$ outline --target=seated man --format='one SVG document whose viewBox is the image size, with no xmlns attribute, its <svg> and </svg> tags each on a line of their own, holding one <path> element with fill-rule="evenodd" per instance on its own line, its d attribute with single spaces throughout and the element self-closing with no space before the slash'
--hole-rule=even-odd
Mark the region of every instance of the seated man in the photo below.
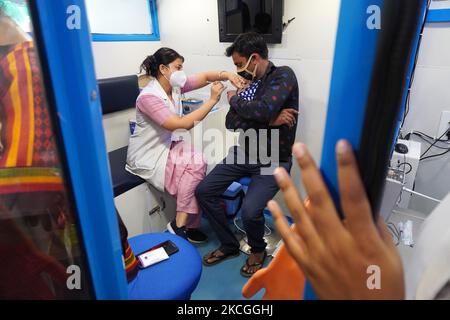
<svg viewBox="0 0 450 320">
<path fill-rule="evenodd" d="M 196 190 L 196 196 L 200 207 L 209 220 L 221 243 L 220 247 L 204 257 L 203 261 L 206 266 L 214 265 L 230 257 L 238 256 L 240 244 L 229 227 L 225 212 L 221 204 L 221 196 L 231 183 L 245 177 L 251 177 L 251 182 L 242 207 L 242 219 L 252 253 L 241 270 L 243 276 L 250 277 L 261 268 L 267 255 L 264 238 L 264 227 L 265 221 L 263 212 L 268 201 L 274 197 L 279 189 L 272 173 L 272 169 L 279 165 L 289 171 L 292 163 L 291 150 L 295 140 L 299 98 L 299 90 L 295 73 L 288 67 L 277 67 L 268 60 L 268 48 L 262 36 L 255 33 L 247 33 L 239 36 L 227 50 L 227 56 L 231 57 L 238 69 L 238 74 L 251 82 L 248 90 L 239 93 L 232 91 L 228 93 L 230 109 L 226 119 L 226 127 L 230 130 L 239 130 L 240 145 L 232 148 L 229 154 L 199 185 Z"/>
</svg>

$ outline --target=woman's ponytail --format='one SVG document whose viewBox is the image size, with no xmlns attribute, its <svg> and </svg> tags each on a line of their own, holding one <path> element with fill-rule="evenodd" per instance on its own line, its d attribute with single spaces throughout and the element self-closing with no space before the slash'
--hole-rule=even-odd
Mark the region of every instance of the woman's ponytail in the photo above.
<svg viewBox="0 0 450 320">
<path fill-rule="evenodd" d="M 147 57 L 141 65 L 140 70 L 140 72 L 145 71 L 145 72 L 147 76 L 151 76 L 156 78 L 158 74 L 158 67 L 156 59 L 153 55 L 151 55 Z"/>
</svg>

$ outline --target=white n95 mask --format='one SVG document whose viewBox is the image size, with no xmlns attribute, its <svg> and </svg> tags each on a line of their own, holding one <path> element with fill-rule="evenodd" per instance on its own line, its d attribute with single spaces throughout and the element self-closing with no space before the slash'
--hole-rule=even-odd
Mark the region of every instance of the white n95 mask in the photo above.
<svg viewBox="0 0 450 320">
<path fill-rule="evenodd" d="M 172 73 L 169 81 L 171 86 L 174 88 L 183 88 L 185 85 L 187 81 L 187 77 L 184 71 L 176 71 Z"/>
</svg>

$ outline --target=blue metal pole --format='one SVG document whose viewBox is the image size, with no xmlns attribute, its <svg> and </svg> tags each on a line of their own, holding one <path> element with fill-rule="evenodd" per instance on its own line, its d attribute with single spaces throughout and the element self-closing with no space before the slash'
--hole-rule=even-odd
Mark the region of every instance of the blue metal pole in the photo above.
<svg viewBox="0 0 450 320">
<path fill-rule="evenodd" d="M 341 139 L 347 139 L 354 147 L 357 152 L 360 144 L 364 121 L 366 105 L 369 93 L 372 73 L 375 61 L 378 37 L 380 30 L 367 28 L 367 21 L 371 15 L 367 13 L 369 6 L 375 5 L 383 9 L 383 0 L 360 0 L 356 1 L 348 0 L 342 0 L 337 35 L 334 60 L 325 133 L 322 154 L 321 169 L 335 202 L 339 204 L 338 197 L 337 165 L 335 154 L 336 143 Z"/>
</svg>

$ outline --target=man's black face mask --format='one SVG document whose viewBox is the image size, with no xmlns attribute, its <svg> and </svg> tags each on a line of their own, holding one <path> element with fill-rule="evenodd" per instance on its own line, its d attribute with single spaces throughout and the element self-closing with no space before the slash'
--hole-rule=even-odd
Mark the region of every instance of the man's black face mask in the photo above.
<svg viewBox="0 0 450 320">
<path fill-rule="evenodd" d="M 237 74 L 243 78 L 249 81 L 254 81 L 255 77 L 256 79 L 256 74 L 258 66 L 259 65 L 256 65 L 254 71 L 252 72 L 249 70 L 248 69 L 249 66 L 251 61 L 254 56 L 255 55 L 251 55 L 246 65 L 242 68 L 237 70 Z"/>
</svg>

